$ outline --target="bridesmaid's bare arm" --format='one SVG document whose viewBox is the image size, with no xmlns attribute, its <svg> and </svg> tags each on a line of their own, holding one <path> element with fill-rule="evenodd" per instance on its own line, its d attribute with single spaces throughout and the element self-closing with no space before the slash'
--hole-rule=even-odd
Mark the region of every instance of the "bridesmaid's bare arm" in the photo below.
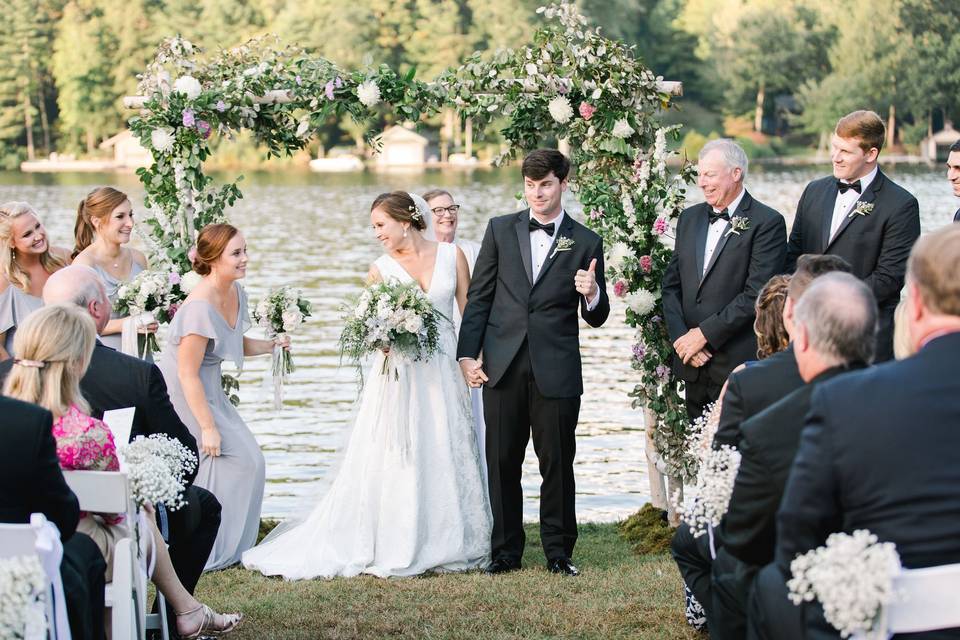
<svg viewBox="0 0 960 640">
<path fill-rule="evenodd" d="M 195 334 L 189 334 L 182 337 L 177 351 L 178 371 L 178 378 L 189 408 L 201 429 L 200 451 L 211 456 L 220 456 L 220 435 L 218 431 L 203 388 L 199 373 L 208 341 L 207 337 Z"/>
</svg>

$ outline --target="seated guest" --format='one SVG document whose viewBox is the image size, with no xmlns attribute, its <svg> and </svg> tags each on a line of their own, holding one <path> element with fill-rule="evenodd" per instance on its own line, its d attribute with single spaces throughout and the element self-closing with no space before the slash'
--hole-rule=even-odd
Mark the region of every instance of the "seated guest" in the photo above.
<svg viewBox="0 0 960 640">
<path fill-rule="evenodd" d="M 0 412 L 4 417 L 0 433 L 0 523 L 28 523 L 32 513 L 41 513 L 59 529 L 64 549 L 60 569 L 71 635 L 77 639 L 102 640 L 104 633 L 103 626 L 105 573 L 105 562 L 98 548 L 88 536 L 75 532 L 79 518 L 78 500 L 64 480 L 59 464 L 52 429 L 53 418 L 50 412 L 38 406 L 0 396 Z"/>
<path fill-rule="evenodd" d="M 761 592 L 761 578 L 783 582 L 789 572 L 789 563 L 798 555 L 824 544 L 829 533 L 868 529 L 882 541 L 894 543 L 904 568 L 918 568 L 960 563 L 960 379 L 955 373 L 960 355 L 960 226 L 952 225 L 919 238 L 912 250 L 907 267 L 907 322 L 915 356 L 842 376 L 817 386 L 777 517 L 776 564 L 766 567 L 758 577 L 755 592 Z M 758 604 L 758 624 L 769 638 L 781 638 L 788 621 L 778 610 L 788 605 L 785 599 L 763 599 Z M 819 604 L 803 606 L 805 637 L 837 637 L 837 633 L 825 623 Z M 960 638 L 960 628 L 910 637 Z"/>
<path fill-rule="evenodd" d="M 776 514 L 797 448 L 812 394 L 817 385 L 846 372 L 865 367 L 873 358 L 877 320 L 877 306 L 871 290 L 853 275 L 838 272 L 825 275 L 812 283 L 795 306 L 793 314 L 793 349 L 804 386 L 742 423 L 739 449 L 742 458 L 728 510 L 717 533 L 722 545 L 712 566 L 713 613 L 718 627 L 710 629 L 712 638 L 743 638 L 746 632 L 747 598 L 757 569 L 773 561 L 776 532 Z"/>
<path fill-rule="evenodd" d="M 57 454 L 62 468 L 76 470 L 119 471 L 119 464 L 111 432 L 103 422 L 89 415 L 89 407 L 80 392 L 79 382 L 89 363 L 96 339 L 95 323 L 87 314 L 73 305 L 52 305 L 33 312 L 19 328 L 13 345 L 18 355 L 4 385 L 4 393 L 10 397 L 39 404 L 53 414 L 53 435 L 57 442 Z M 199 602 L 182 586 L 174 571 L 164 542 L 153 520 L 148 518 L 156 565 L 152 580 L 178 613 L 176 622 L 178 635 L 194 638 L 207 633 L 226 633 L 236 628 L 242 618 L 239 614 L 219 615 Z M 77 530 L 91 536 L 106 560 L 106 581 L 112 580 L 112 562 L 116 539 L 130 535 L 122 517 L 82 512 Z"/>
<path fill-rule="evenodd" d="M 905 300 L 901 300 L 894 313 L 894 329 L 893 342 L 894 356 L 897 360 L 901 360 L 914 354 L 915 351 L 910 339 L 908 322 L 907 321 L 907 305 Z"/>
<path fill-rule="evenodd" d="M 755 307 L 756 313 L 754 324 L 754 332 L 757 338 L 757 361 L 762 360 L 782 351 L 788 347 L 790 339 L 783 320 L 783 311 L 788 293 L 789 276 L 778 275 L 773 277 L 766 283 L 758 296 Z"/>
<path fill-rule="evenodd" d="M 739 442 L 739 426 L 741 421 L 756 414 L 803 385 L 792 348 L 788 348 L 732 374 L 728 381 L 728 388 L 722 399 L 720 422 L 714 438 L 714 447 L 724 444 L 735 445 Z M 677 564 L 687 589 L 704 609 L 709 625 L 712 605 L 711 583 L 712 561 L 707 535 L 695 539 L 685 524 L 681 524 L 671 542 L 671 552 Z M 783 323 L 787 334 L 791 336 L 793 306 L 814 279 L 833 270 L 849 271 L 849 266 L 841 259 L 834 256 L 808 255 L 800 258 L 795 272 L 788 285 L 788 294 L 783 307 Z"/>
<path fill-rule="evenodd" d="M 17 327 L 31 312 L 42 306 L 41 293 L 48 276 L 69 263 L 69 252 L 65 249 L 53 247 L 49 244 L 46 231 L 39 219 L 39 214 L 26 202 L 8 202 L 0 206 L 0 362 L 13 356 L 13 337 Z"/>
</svg>

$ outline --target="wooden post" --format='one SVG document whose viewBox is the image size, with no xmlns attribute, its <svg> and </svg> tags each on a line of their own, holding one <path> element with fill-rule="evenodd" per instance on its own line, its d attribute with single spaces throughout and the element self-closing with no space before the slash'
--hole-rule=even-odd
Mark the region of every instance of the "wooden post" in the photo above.
<svg viewBox="0 0 960 640">
<path fill-rule="evenodd" d="M 648 477 L 652 506 L 669 511 L 668 497 L 663 475 L 660 471 L 656 463 L 657 458 L 656 449 L 653 438 L 653 433 L 657 423 L 657 417 L 649 408 L 644 407 L 643 412 L 646 441 L 645 442 L 645 454 L 647 459 Z"/>
<path fill-rule="evenodd" d="M 888 118 L 886 134 L 886 149 L 891 149 L 895 141 L 896 125 L 896 108 L 894 104 L 890 104 L 888 112 Z M 933 160 L 936 160 L 935 156 Z"/>
<path fill-rule="evenodd" d="M 473 152 L 472 149 L 473 141 L 472 118 L 466 118 L 465 123 L 465 155 L 468 162 L 472 157 Z"/>
</svg>

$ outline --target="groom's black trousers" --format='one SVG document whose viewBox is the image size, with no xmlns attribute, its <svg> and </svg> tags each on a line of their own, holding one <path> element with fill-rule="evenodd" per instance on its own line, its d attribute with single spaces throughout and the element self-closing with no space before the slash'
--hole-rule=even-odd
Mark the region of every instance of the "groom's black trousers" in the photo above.
<svg viewBox="0 0 960 640">
<path fill-rule="evenodd" d="M 492 558 L 520 562 L 525 542 L 522 519 L 523 505 L 521 474 L 525 451 L 532 431 L 533 440 L 542 479 L 540 501 L 540 532 L 544 552 L 548 560 L 561 557 L 571 558 L 577 538 L 573 465 L 575 450 L 575 434 L 581 398 L 546 398 L 539 391 L 532 370 L 528 345 L 526 340 L 496 387 L 484 387 L 483 402 L 486 425 L 486 449 L 490 495 L 493 511 Z"/>
</svg>

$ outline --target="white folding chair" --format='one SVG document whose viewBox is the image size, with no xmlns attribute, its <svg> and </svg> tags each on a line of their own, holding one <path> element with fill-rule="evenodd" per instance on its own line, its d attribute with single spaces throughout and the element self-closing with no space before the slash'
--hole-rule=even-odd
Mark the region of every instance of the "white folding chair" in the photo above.
<svg viewBox="0 0 960 640">
<path fill-rule="evenodd" d="M 887 608 L 886 613 L 887 634 L 914 633 L 960 627 L 960 564 L 952 564 L 918 569 L 904 569 L 894 578 L 894 591 L 903 595 Z"/>
<path fill-rule="evenodd" d="M 148 628 L 159 630 L 164 640 L 168 640 L 168 633 L 164 618 L 159 614 L 146 614 L 147 589 L 147 572 L 139 559 L 137 541 L 151 535 L 140 523 L 140 516 L 130 494 L 127 476 L 121 472 L 77 471 L 63 471 L 66 481 L 78 498 L 81 510 L 109 514 L 126 514 L 126 523 L 135 534 L 135 538 L 125 538 L 117 541 L 114 551 L 113 580 L 107 585 L 105 593 L 106 606 L 111 610 L 113 640 L 144 640 Z"/>
<path fill-rule="evenodd" d="M 56 640 L 71 640 L 71 636 L 59 570 L 63 552 L 59 539 L 60 535 L 55 525 L 47 521 L 42 513 L 33 513 L 29 524 L 0 524 L 0 558 L 10 558 L 20 556 L 36 556 L 40 562 L 48 579 L 45 602 L 45 616 L 47 624 L 47 637 Z"/>
</svg>

